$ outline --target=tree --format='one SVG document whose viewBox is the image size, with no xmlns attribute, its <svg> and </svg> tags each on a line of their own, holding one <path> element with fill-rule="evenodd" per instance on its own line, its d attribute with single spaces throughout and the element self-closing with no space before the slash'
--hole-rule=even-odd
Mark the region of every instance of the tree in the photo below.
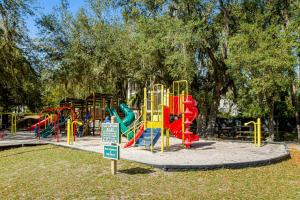
<svg viewBox="0 0 300 200">
<path fill-rule="evenodd" d="M 24 21 L 24 16 L 33 14 L 30 5 L 31 1 L 25 0 L 20 1 L 8 0 L 0 1 L 0 46 L 1 50 L 0 57 L 0 74 L 1 72 L 0 87 L 1 94 L 0 101 L 0 106 L 4 106 L 4 110 L 11 110 L 13 106 L 23 105 L 27 105 L 34 110 L 39 103 L 39 94 L 38 83 L 39 83 L 36 71 L 33 69 L 34 65 L 29 58 L 30 53 L 32 49 L 31 43 L 27 35 L 26 28 Z"/>
<path fill-rule="evenodd" d="M 230 73 L 233 75 L 235 83 L 239 89 L 237 103 L 243 115 L 249 117 L 259 117 L 268 114 L 269 128 L 271 139 L 274 140 L 274 115 L 275 103 L 280 101 L 285 100 L 289 90 L 290 84 L 294 79 L 294 75 L 293 68 L 295 61 L 292 55 L 292 44 L 289 38 L 288 32 L 272 23 L 267 24 L 269 19 L 259 11 L 257 7 L 255 14 L 248 18 L 247 13 L 243 12 L 243 7 L 240 11 L 239 31 L 236 35 L 230 38 L 229 43 L 230 51 L 227 62 L 230 67 Z"/>
</svg>

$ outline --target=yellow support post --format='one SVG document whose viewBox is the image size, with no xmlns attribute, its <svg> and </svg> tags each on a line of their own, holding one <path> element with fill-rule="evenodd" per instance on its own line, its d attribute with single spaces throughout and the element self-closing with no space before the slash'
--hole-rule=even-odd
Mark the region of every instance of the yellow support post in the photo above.
<svg viewBox="0 0 300 200">
<path fill-rule="evenodd" d="M 16 118 L 16 114 L 15 113 L 11 113 L 11 133 L 14 135 L 16 135 L 16 120 L 17 122 Z"/>
<path fill-rule="evenodd" d="M 164 87 L 165 86 L 161 85 L 161 118 L 160 116 L 161 124 L 161 153 L 165 152 L 164 151 Z"/>
<path fill-rule="evenodd" d="M 144 126 L 144 130 L 146 130 L 147 126 L 146 128 L 147 122 L 147 88 L 144 88 L 144 105 L 143 110 L 144 108 L 143 116 Z"/>
<path fill-rule="evenodd" d="M 13 135 L 14 131 L 14 118 L 12 113 L 11 115 L 11 132 Z"/>
<path fill-rule="evenodd" d="M 150 118 L 150 121 L 153 122 L 153 114 L 154 100 L 154 92 L 152 88 L 151 93 L 151 109 L 150 113 L 151 111 L 150 116 L 151 114 Z M 152 124 L 154 123 L 151 123 L 151 138 L 150 136 L 151 142 L 151 152 L 153 152 L 153 129 Z M 145 144 L 146 146 L 146 143 Z"/>
<path fill-rule="evenodd" d="M 166 129 L 166 147 L 169 148 L 169 141 L 170 137 L 169 133 L 169 129 Z"/>
<path fill-rule="evenodd" d="M 136 121 L 134 121 L 133 131 L 134 135 L 133 137 L 134 141 L 134 145 L 132 146 L 134 146 L 136 141 L 135 141 L 136 127 Z"/>
<path fill-rule="evenodd" d="M 74 139 L 74 129 L 73 131 L 74 127 L 74 122 L 76 121 L 71 121 L 71 125 L 70 130 L 71 128 L 70 136 L 70 140 L 73 145 Z M 73 120 L 73 119 L 72 118 L 72 120 Z"/>
<path fill-rule="evenodd" d="M 168 106 L 171 106 L 169 104 L 170 92 L 168 87 L 166 97 L 167 98 L 166 101 L 166 106 L 170 107 Z"/>
<path fill-rule="evenodd" d="M 16 135 L 17 129 L 17 116 L 15 114 L 15 120 L 14 127 L 15 131 L 14 129 Z"/>
<path fill-rule="evenodd" d="M 179 103 L 178 108 L 178 113 L 180 113 L 180 107 L 181 109 L 180 100 L 180 90 L 179 83 L 177 88 L 178 94 Z"/>
<path fill-rule="evenodd" d="M 69 118 L 67 121 L 67 144 L 70 145 L 70 138 L 71 132 L 70 128 L 71 124 L 71 120 Z"/>
<path fill-rule="evenodd" d="M 15 136 L 16 132 L 16 114 L 13 114 L 13 133 Z"/>
<path fill-rule="evenodd" d="M 181 80 L 177 81 L 173 81 L 173 94 L 176 95 L 175 90 L 175 84 L 177 84 L 177 94 L 179 97 L 180 93 L 179 88 L 180 90 L 179 85 L 180 83 L 184 83 L 186 87 L 185 88 L 186 95 L 188 96 L 188 81 L 186 80 Z"/>
<path fill-rule="evenodd" d="M 182 104 L 183 109 L 182 116 L 182 144 L 184 144 L 184 135 L 185 127 L 184 122 L 185 118 L 184 120 L 185 117 L 184 112 L 184 106 L 183 102 L 184 100 L 183 99 L 183 101 L 179 103 Z M 183 98 L 184 99 L 184 95 L 184 91 L 183 90 L 181 95 Z"/>
<path fill-rule="evenodd" d="M 49 115 L 46 114 L 45 117 L 44 121 L 45 120 L 45 130 L 47 126 L 47 122 L 46 118 L 47 119 Z"/>
<path fill-rule="evenodd" d="M 257 144 L 259 148 L 261 145 L 261 120 L 259 117 L 257 120 Z"/>
<path fill-rule="evenodd" d="M 246 126 L 247 126 L 252 123 L 254 127 L 254 146 L 259 146 L 260 148 L 261 142 L 261 122 L 259 117 L 257 120 L 257 124 L 255 121 L 251 121 L 244 124 Z"/>
<path fill-rule="evenodd" d="M 170 137 L 169 132 L 169 128 L 167 128 L 166 133 L 166 147 L 169 148 L 169 141 Z M 170 91 L 171 90 L 167 89 L 167 101 L 166 102 L 168 107 L 170 107 L 170 101 L 169 103 L 170 95 Z"/>
<path fill-rule="evenodd" d="M 256 147 L 257 143 L 257 137 L 258 139 L 257 134 L 257 123 L 254 123 L 254 144 Z"/>
</svg>

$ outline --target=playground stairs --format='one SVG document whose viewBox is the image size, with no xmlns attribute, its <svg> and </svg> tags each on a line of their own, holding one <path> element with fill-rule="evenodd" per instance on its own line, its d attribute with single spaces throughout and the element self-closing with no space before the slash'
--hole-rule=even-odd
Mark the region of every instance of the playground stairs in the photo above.
<svg viewBox="0 0 300 200">
<path fill-rule="evenodd" d="M 190 95 L 184 100 L 183 104 L 185 105 L 184 108 L 184 112 L 185 118 L 184 123 L 185 127 L 184 134 L 184 143 L 187 148 L 189 148 L 192 143 L 195 139 L 193 134 L 194 133 L 190 131 L 190 127 L 192 123 L 193 120 L 197 117 L 198 111 L 194 100 L 192 96 Z M 199 140 L 199 137 L 196 139 Z"/>
<path fill-rule="evenodd" d="M 140 138 L 136 141 L 135 145 L 138 146 L 151 146 L 151 129 L 149 128 L 147 128 L 143 133 Z M 154 130 L 153 128 L 152 143 L 154 146 L 160 137 L 161 133 L 161 129 L 159 128 L 155 128 Z"/>
<path fill-rule="evenodd" d="M 195 101 L 191 95 L 190 95 L 186 98 L 185 98 L 183 103 L 184 105 L 184 131 L 182 129 L 182 118 L 180 118 L 174 121 L 170 124 L 170 132 L 176 137 L 180 139 L 182 139 L 183 136 L 184 138 L 184 144 L 186 148 L 190 148 L 190 147 L 194 141 L 198 141 L 199 140 L 199 136 L 192 131 L 196 129 L 193 126 L 193 122 L 196 118 L 198 114 L 198 110 Z M 180 109 L 178 109 L 176 107 L 175 111 Z M 183 113 L 177 112 L 179 113 L 179 115 Z M 182 130 L 183 131 L 183 135 L 182 132 Z"/>
</svg>

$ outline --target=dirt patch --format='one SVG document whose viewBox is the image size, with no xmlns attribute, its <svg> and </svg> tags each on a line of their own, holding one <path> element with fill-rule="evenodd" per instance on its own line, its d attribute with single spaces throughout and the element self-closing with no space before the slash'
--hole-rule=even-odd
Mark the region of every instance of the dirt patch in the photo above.
<svg viewBox="0 0 300 200">
<path fill-rule="evenodd" d="M 290 150 L 291 156 L 291 160 L 292 164 L 296 164 L 296 165 L 300 166 L 300 151 L 296 149 L 292 149 Z"/>
</svg>

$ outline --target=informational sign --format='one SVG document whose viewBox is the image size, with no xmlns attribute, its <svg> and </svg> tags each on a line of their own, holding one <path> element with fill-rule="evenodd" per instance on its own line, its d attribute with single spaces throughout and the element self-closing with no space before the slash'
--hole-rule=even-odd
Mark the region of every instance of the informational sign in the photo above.
<svg viewBox="0 0 300 200">
<path fill-rule="evenodd" d="M 119 160 L 120 154 L 120 150 L 119 146 L 115 145 L 105 145 L 104 148 L 103 157 L 108 159 L 115 160 Z"/>
<path fill-rule="evenodd" d="M 102 137 L 102 142 L 105 143 L 120 143 L 119 125 L 119 123 L 102 123 L 101 133 Z"/>
</svg>

